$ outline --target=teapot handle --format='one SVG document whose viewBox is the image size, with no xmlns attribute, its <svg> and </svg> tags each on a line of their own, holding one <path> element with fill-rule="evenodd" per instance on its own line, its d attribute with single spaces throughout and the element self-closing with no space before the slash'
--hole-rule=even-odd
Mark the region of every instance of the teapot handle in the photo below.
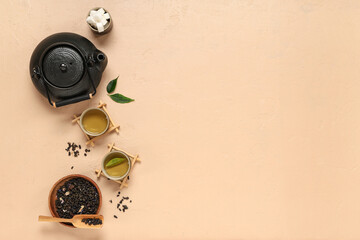
<svg viewBox="0 0 360 240">
<path fill-rule="evenodd" d="M 34 75 L 39 81 L 41 81 L 45 88 L 46 95 L 50 105 L 51 105 L 55 108 L 64 106 L 70 104 L 76 103 L 82 101 L 90 99 L 96 94 L 96 88 L 94 82 L 90 73 L 90 70 L 91 66 L 89 66 L 89 68 L 87 70 L 91 87 L 94 89 L 93 93 L 88 94 L 75 97 L 74 97 L 70 99 L 60 100 L 62 101 L 56 102 L 52 101 L 50 95 L 49 90 L 47 84 L 44 80 L 40 72 L 40 71 L 39 67 L 33 69 Z M 91 65 L 91 58 L 89 62 L 88 60 L 88 64 Z"/>
<path fill-rule="evenodd" d="M 55 108 L 64 106 L 70 104 L 76 103 L 82 101 L 87 100 L 91 98 L 92 98 L 93 94 L 85 94 L 87 95 L 83 95 L 75 97 L 70 99 L 66 99 L 58 102 L 52 102 L 51 106 L 52 105 Z"/>
<path fill-rule="evenodd" d="M 94 90 L 94 92 L 89 94 L 79 96 L 71 98 L 72 99 L 67 99 L 56 102 L 52 101 L 50 97 L 49 91 L 47 85 L 40 76 L 39 80 L 43 81 L 43 85 L 45 86 L 46 94 L 50 105 L 51 105 L 55 108 L 60 107 L 71 104 L 86 100 L 91 99 L 96 93 L 96 88 L 92 78 L 89 72 L 88 71 L 89 76 L 89 80 Z"/>
<path fill-rule="evenodd" d="M 64 106 L 70 104 L 76 103 L 82 101 L 90 99 L 96 94 L 96 88 L 90 73 L 88 68 L 88 70 L 89 80 L 92 87 L 93 87 L 94 91 L 93 93 L 88 94 L 75 97 L 70 99 L 66 99 L 58 102 L 52 102 L 52 104 L 49 98 L 49 100 L 50 104 L 55 108 Z"/>
</svg>

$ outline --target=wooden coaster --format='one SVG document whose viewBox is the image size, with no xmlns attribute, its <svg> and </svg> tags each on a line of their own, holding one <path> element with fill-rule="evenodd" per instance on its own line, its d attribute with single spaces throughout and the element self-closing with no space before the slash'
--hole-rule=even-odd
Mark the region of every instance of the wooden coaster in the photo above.
<svg viewBox="0 0 360 240">
<path fill-rule="evenodd" d="M 120 189 L 125 188 L 123 187 L 128 187 L 127 181 L 130 174 L 134 167 L 136 162 L 138 162 L 140 163 L 141 161 L 138 154 L 134 155 L 131 154 L 117 147 L 115 147 L 115 143 L 111 143 L 113 144 L 108 144 L 108 148 L 109 148 L 108 152 L 110 152 L 114 150 L 121 151 L 127 155 L 130 158 L 131 162 L 131 167 L 129 172 L 127 176 L 122 180 L 111 180 L 113 181 L 119 184 L 120 184 Z M 96 169 L 95 172 L 97 174 L 97 178 L 99 178 L 101 176 L 102 176 L 106 177 L 104 173 L 102 172 L 101 167 L 100 169 Z"/>
<path fill-rule="evenodd" d="M 86 144 L 87 146 L 90 145 L 93 147 L 94 145 L 94 141 L 114 131 L 116 131 L 118 135 L 120 126 L 115 124 L 112 119 L 107 109 L 106 108 L 106 103 L 104 103 L 101 101 L 100 101 L 98 106 L 96 107 L 101 109 L 108 115 L 109 119 L 109 126 L 107 131 L 103 134 L 99 136 L 94 137 L 89 135 L 81 129 L 80 124 L 80 117 L 81 115 L 78 116 L 74 115 L 73 118 L 72 123 L 74 123 L 76 122 L 82 131 L 84 133 L 87 140 Z"/>
</svg>

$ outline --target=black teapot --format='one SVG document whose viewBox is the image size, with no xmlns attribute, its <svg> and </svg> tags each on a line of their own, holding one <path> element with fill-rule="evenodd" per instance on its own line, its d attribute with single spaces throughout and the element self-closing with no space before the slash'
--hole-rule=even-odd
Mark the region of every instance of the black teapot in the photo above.
<svg viewBox="0 0 360 240">
<path fill-rule="evenodd" d="M 30 64 L 30 72 L 33 83 L 39 92 L 47 98 L 50 104 L 55 107 L 59 107 L 89 99 L 96 94 L 96 89 L 101 80 L 102 74 L 108 62 L 106 55 L 100 51 L 86 38 L 74 33 L 58 33 L 50 36 L 41 41 L 35 49 L 31 57 Z"/>
</svg>

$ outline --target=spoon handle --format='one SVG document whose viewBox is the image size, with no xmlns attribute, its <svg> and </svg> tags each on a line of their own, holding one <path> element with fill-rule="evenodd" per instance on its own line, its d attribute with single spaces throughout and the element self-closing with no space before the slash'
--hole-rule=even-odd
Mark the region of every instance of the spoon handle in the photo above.
<svg viewBox="0 0 360 240">
<path fill-rule="evenodd" d="M 38 219 L 38 221 L 53 222 L 72 222 L 72 219 L 59 218 L 47 216 L 42 216 L 40 215 Z"/>
</svg>

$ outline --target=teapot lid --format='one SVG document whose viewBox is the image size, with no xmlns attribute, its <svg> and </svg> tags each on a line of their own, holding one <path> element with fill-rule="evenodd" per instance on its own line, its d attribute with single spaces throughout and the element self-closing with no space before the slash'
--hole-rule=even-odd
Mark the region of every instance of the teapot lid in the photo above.
<svg viewBox="0 0 360 240">
<path fill-rule="evenodd" d="M 42 63 L 42 71 L 44 75 L 46 80 L 55 86 L 61 88 L 66 88 L 70 87 L 74 85 L 81 80 L 84 73 L 84 62 L 83 58 L 81 54 L 78 50 L 71 46 L 67 45 L 61 45 L 50 49 L 45 54 Z"/>
</svg>

